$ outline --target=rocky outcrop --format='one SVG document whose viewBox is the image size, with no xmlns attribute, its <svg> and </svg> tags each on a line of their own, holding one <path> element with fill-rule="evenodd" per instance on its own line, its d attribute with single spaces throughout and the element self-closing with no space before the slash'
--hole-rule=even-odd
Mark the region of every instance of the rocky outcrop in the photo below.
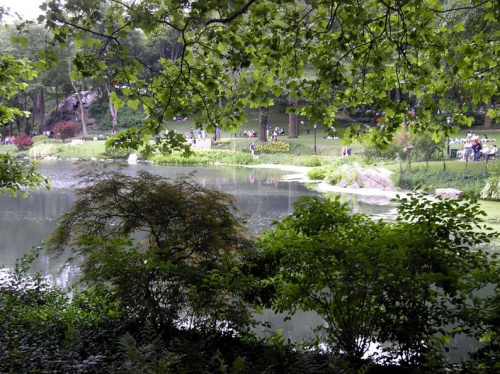
<svg viewBox="0 0 500 374">
<path fill-rule="evenodd" d="M 384 168 L 374 168 L 372 169 L 364 169 L 358 170 L 357 177 L 357 183 L 359 187 L 364 188 L 377 189 L 385 191 L 394 191 L 394 184 L 391 178 L 393 172 L 388 170 Z"/>
<path fill-rule="evenodd" d="M 48 119 L 49 123 L 53 124 L 60 121 L 78 121 L 78 113 L 80 109 L 78 95 L 75 93 L 60 102 L 57 107 L 57 111 L 53 118 Z M 94 91 L 82 91 L 81 94 L 84 107 L 86 111 L 90 108 L 90 104 L 98 98 L 98 93 Z M 93 120 L 89 119 L 88 123 L 92 125 L 92 121 Z"/>
</svg>

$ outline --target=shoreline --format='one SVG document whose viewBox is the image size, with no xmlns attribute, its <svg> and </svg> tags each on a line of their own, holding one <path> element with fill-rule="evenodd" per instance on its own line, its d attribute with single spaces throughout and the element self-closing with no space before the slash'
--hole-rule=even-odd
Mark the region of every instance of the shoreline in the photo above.
<svg viewBox="0 0 500 374">
<path fill-rule="evenodd" d="M 373 196 L 385 198 L 387 199 L 387 205 L 391 201 L 389 200 L 397 198 L 397 194 L 401 197 L 407 196 L 408 192 L 402 191 L 389 191 L 371 188 L 346 188 L 330 184 L 322 180 L 313 180 L 308 178 L 307 173 L 315 167 L 299 166 L 280 164 L 257 164 L 255 165 L 247 165 L 244 167 L 251 168 L 276 169 L 293 172 L 292 174 L 286 174 L 281 177 L 283 182 L 291 181 L 305 183 L 315 184 L 314 190 L 324 193 L 329 192 L 348 194 L 363 196 Z"/>
</svg>

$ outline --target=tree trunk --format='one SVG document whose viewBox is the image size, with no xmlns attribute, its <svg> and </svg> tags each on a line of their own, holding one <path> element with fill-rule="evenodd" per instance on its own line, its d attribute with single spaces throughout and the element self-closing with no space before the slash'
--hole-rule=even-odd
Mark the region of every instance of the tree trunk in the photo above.
<svg viewBox="0 0 500 374">
<path fill-rule="evenodd" d="M 59 103 L 57 86 L 55 86 L 55 96 L 56 100 L 55 105 L 55 114 L 53 122 L 47 126 L 46 130 L 48 130 L 56 123 L 57 123 L 59 116 L 59 108 L 58 103 Z"/>
<path fill-rule="evenodd" d="M 117 123 L 117 110 L 114 106 L 111 99 L 109 87 L 106 81 L 105 86 L 107 92 L 109 104 L 109 108 L 112 120 L 112 128 L 115 132 L 116 131 Z"/>
<path fill-rule="evenodd" d="M 45 113 L 44 90 L 42 86 L 35 94 L 32 98 L 34 105 L 32 115 L 33 117 L 32 130 L 36 131 L 39 133 L 43 127 Z"/>
<path fill-rule="evenodd" d="M 74 81 L 71 76 L 71 59 L 69 62 L 69 76 L 71 84 L 78 98 L 80 110 L 80 115 L 82 126 L 82 131 L 84 135 L 88 134 L 86 125 L 85 110 L 83 100 L 81 93 L 81 90 L 77 89 L 77 88 Z"/>
<path fill-rule="evenodd" d="M 291 138 L 298 138 L 298 117 L 296 113 L 291 111 L 289 114 L 288 133 L 288 137 Z M 291 109 L 296 107 L 298 102 L 294 99 L 289 99 L 289 106 Z"/>
<path fill-rule="evenodd" d="M 260 117 L 259 136 L 259 140 L 263 142 L 267 142 L 267 129 L 269 113 L 269 108 L 267 107 L 260 107 Z"/>
<path fill-rule="evenodd" d="M 491 117 L 488 116 L 488 109 L 492 108 L 493 106 L 493 97 L 490 97 L 488 101 L 488 103 L 486 107 L 484 122 L 484 128 L 491 129 L 492 127 L 492 121 Z"/>
<path fill-rule="evenodd" d="M 180 54 L 181 45 L 177 42 L 177 39 L 180 35 L 179 31 L 173 30 L 173 36 L 171 40 L 171 61 L 176 61 L 178 58 Z"/>
</svg>

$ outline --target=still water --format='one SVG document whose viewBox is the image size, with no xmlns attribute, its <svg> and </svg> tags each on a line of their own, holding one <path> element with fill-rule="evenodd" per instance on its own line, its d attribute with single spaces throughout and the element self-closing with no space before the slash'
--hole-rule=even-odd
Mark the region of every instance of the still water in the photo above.
<svg viewBox="0 0 500 374">
<path fill-rule="evenodd" d="M 16 198 L 6 195 L 0 195 L 0 265 L 11 268 L 17 259 L 29 251 L 33 247 L 39 246 L 53 231 L 60 216 L 69 210 L 75 199 L 74 191 L 78 186 L 78 180 L 75 175 L 77 169 L 73 163 L 61 161 L 48 161 L 40 163 L 39 171 L 52 180 L 52 190 L 42 190 L 30 192 L 28 198 Z M 280 181 L 281 176 L 287 172 L 268 169 L 230 168 L 226 167 L 210 168 L 175 167 L 162 167 L 148 164 L 124 165 L 123 172 L 133 174 L 139 170 L 143 170 L 170 178 L 195 172 L 194 179 L 204 187 L 219 189 L 236 197 L 236 204 L 242 213 L 249 214 L 248 222 L 251 229 L 257 232 L 270 227 L 272 220 L 279 220 L 293 211 L 293 204 L 303 195 L 316 195 L 317 193 L 308 189 L 301 183 Z M 34 266 L 45 275 L 54 275 L 56 283 L 64 285 L 78 269 L 63 269 L 64 258 L 55 258 L 43 256 Z"/>
</svg>

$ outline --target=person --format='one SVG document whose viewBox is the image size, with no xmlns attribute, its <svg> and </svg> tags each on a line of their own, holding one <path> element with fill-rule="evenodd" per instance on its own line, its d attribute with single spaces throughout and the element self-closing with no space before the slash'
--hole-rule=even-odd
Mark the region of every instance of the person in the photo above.
<svg viewBox="0 0 500 374">
<path fill-rule="evenodd" d="M 497 155 L 498 149 L 497 150 L 497 145 L 493 145 L 490 150 L 488 157 L 488 159 L 495 159 Z"/>
<path fill-rule="evenodd" d="M 201 140 L 202 136 L 202 129 L 200 128 L 197 129 L 197 134 L 198 140 Z"/>
<path fill-rule="evenodd" d="M 220 141 L 220 129 L 217 125 L 216 127 L 215 132 L 215 141 Z"/>
<path fill-rule="evenodd" d="M 481 153 L 481 150 L 482 146 L 480 141 L 478 140 L 480 139 L 475 139 L 473 142 L 472 146 L 473 156 L 473 161 L 479 161 Z"/>
<path fill-rule="evenodd" d="M 467 161 L 469 160 L 472 154 L 472 144 L 469 138 L 467 138 L 464 144 L 464 149 L 462 155 L 462 160 Z"/>
<path fill-rule="evenodd" d="M 486 144 L 482 147 L 481 152 L 481 159 L 484 155 L 484 159 L 487 161 L 488 161 L 491 150 L 491 148 L 487 145 L 489 144 Z"/>
<path fill-rule="evenodd" d="M 252 142 L 250 146 L 250 150 L 253 158 L 255 155 L 255 144 Z"/>
</svg>

